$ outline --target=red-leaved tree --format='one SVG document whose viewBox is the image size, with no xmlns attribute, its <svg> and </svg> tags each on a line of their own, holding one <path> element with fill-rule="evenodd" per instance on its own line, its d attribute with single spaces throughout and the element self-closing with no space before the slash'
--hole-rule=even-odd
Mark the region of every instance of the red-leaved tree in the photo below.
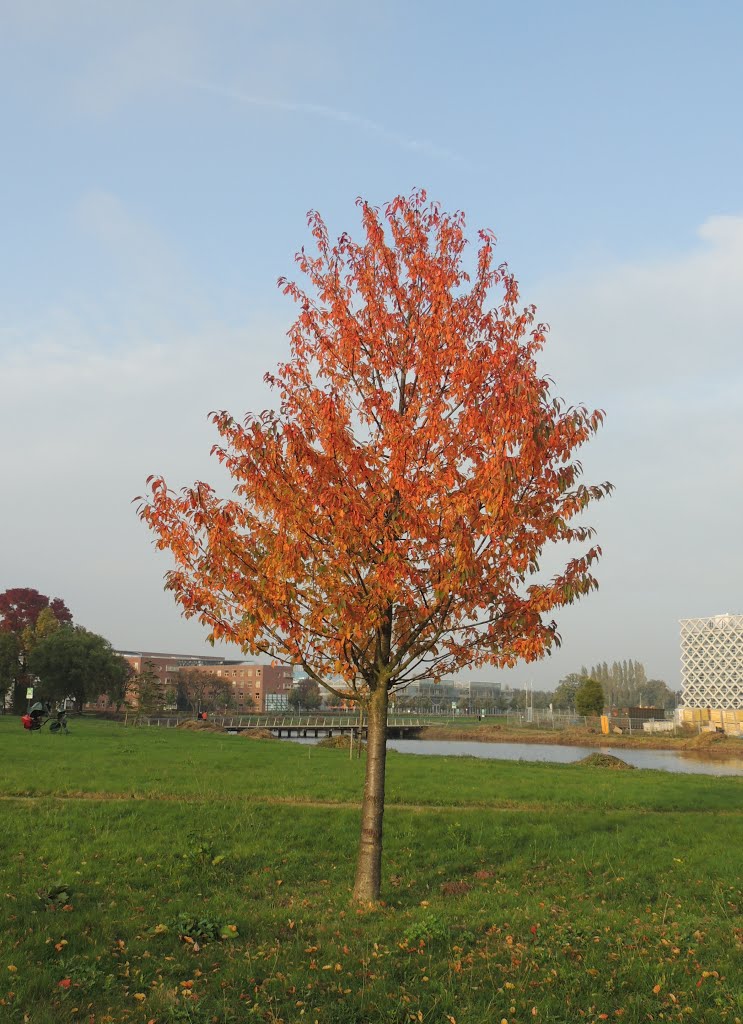
<svg viewBox="0 0 743 1024">
<path fill-rule="evenodd" d="M 0 594 L 0 646 L 7 652 L 11 644 L 16 653 L 12 672 L 0 673 L 0 686 L 13 685 L 12 704 L 14 712 L 19 713 L 26 707 L 25 691 L 31 681 L 27 668 L 28 656 L 37 639 L 47 631 L 51 624 L 70 624 L 73 616 L 61 598 L 51 599 L 34 588 L 9 588 Z"/>
<path fill-rule="evenodd" d="M 315 249 L 295 257 L 308 286 L 281 279 L 280 285 L 300 309 L 290 333 L 291 359 L 266 378 L 278 393 L 279 409 L 236 420 L 225 411 L 212 416 L 223 442 L 212 450 L 234 481 L 233 495 L 221 499 L 206 482 L 173 493 L 160 476 L 149 478 L 150 494 L 139 513 L 176 560 L 166 583 L 188 616 L 198 616 L 216 638 L 298 665 L 316 682 L 364 705 L 368 724 L 367 764 L 354 895 L 361 902 L 375 901 L 380 893 L 388 695 L 411 681 L 487 664 L 503 667 L 540 658 L 560 641 L 552 612 L 597 587 L 591 568 L 601 550 L 589 543 L 594 531 L 577 518 L 590 502 L 607 494 L 611 485 L 584 486 L 574 452 L 598 430 L 603 413 L 562 404 L 536 366 L 546 328 L 535 323 L 534 308 L 519 308 L 517 284 L 506 268 L 494 263 L 494 235 L 481 230 L 470 276 L 465 267 L 464 215 L 444 213 L 421 192 L 393 200 L 382 212 L 359 200 L 365 238 L 359 244 L 344 233 L 334 245 L 319 214 L 308 215 Z M 549 543 L 580 542 L 584 548 L 550 579 L 539 575 L 539 553 Z"/>
<path fill-rule="evenodd" d="M 24 629 L 34 628 L 39 615 L 44 609 L 50 608 L 59 623 L 72 623 L 72 615 L 62 598 L 51 599 L 33 588 L 11 588 L 0 594 L 0 630 L 20 635 Z"/>
</svg>

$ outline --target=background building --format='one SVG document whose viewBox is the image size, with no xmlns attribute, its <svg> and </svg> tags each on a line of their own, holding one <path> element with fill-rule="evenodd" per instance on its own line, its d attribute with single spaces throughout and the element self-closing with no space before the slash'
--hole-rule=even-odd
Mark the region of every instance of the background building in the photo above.
<svg viewBox="0 0 743 1024">
<path fill-rule="evenodd" d="M 197 669 L 214 674 L 215 678 L 227 683 L 230 689 L 232 709 L 239 713 L 258 712 L 282 710 L 288 707 L 288 697 L 293 685 L 293 671 L 291 666 L 263 664 L 225 659 L 220 657 L 200 656 L 154 652 L 120 650 L 116 652 L 128 661 L 134 673 L 151 672 L 157 677 L 164 695 L 174 690 L 177 684 L 178 673 Z M 108 700 L 102 696 L 93 707 L 103 711 L 108 705 Z"/>
<path fill-rule="evenodd" d="M 501 696 L 503 690 L 500 683 L 489 681 L 421 680 L 410 684 L 396 692 L 393 698 L 395 704 L 401 707 L 412 706 L 422 710 L 427 709 L 446 711 L 456 708 L 475 712 L 488 707 Z"/>
<path fill-rule="evenodd" d="M 724 614 L 711 617 L 681 620 L 682 704 L 685 708 L 723 709 L 743 710 L 743 615 Z"/>
</svg>

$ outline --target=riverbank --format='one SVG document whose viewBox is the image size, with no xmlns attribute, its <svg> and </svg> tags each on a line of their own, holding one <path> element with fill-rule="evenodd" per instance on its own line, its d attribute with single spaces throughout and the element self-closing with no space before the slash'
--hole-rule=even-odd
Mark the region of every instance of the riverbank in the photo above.
<svg viewBox="0 0 743 1024">
<path fill-rule="evenodd" d="M 710 753 L 743 755 L 743 739 L 716 733 L 707 733 L 674 736 L 662 733 L 605 734 L 580 727 L 564 729 L 549 729 L 530 727 L 510 728 L 506 726 L 482 724 L 472 728 L 459 728 L 455 725 L 429 726 L 421 728 L 417 738 L 423 740 L 550 744 L 556 744 L 580 747 L 593 747 L 656 750 L 704 750 Z"/>
</svg>

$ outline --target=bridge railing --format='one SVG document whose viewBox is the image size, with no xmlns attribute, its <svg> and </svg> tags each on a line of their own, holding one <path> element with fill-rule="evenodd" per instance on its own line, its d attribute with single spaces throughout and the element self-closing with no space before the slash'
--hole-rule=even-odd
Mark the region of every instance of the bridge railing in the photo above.
<svg viewBox="0 0 743 1024">
<path fill-rule="evenodd" d="M 360 722 L 359 716 L 329 715 L 274 715 L 256 714 L 252 715 L 222 716 L 216 715 L 210 716 L 207 723 L 229 729 L 240 729 L 261 728 L 269 730 L 304 728 L 313 729 L 355 729 L 361 727 L 366 729 L 366 721 Z M 189 717 L 139 716 L 138 723 L 158 727 L 173 728 L 183 721 L 193 720 Z M 427 724 L 425 719 L 410 715 L 388 715 L 388 727 L 420 727 Z"/>
<path fill-rule="evenodd" d="M 210 721 L 223 727 L 277 729 L 286 728 L 357 728 L 361 725 L 366 729 L 366 721 L 360 722 L 359 717 L 354 715 L 348 716 L 334 714 L 329 716 L 317 715 L 273 715 L 213 716 Z M 425 724 L 422 719 L 407 715 L 390 715 L 388 719 L 388 726 L 400 727 L 405 726 L 419 727 Z"/>
</svg>

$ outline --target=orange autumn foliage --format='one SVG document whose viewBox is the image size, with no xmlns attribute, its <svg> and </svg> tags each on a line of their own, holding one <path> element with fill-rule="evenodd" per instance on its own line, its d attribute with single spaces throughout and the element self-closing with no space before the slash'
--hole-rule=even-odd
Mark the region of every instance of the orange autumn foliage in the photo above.
<svg viewBox="0 0 743 1024">
<path fill-rule="evenodd" d="M 280 285 L 300 309 L 290 332 L 291 359 L 266 378 L 277 392 L 279 409 L 236 420 L 225 411 L 212 415 L 222 441 L 212 450 L 234 481 L 233 496 L 221 498 L 204 482 L 174 493 L 159 476 L 149 478 L 151 495 L 140 507 L 140 515 L 176 560 L 166 582 L 187 616 L 198 616 L 214 637 L 302 666 L 309 676 L 360 699 L 371 691 L 484 664 L 503 666 L 538 658 L 560 641 L 551 613 L 597 586 L 591 569 L 601 550 L 589 544 L 593 531 L 578 519 L 588 503 L 607 494 L 611 485 L 582 485 L 575 451 L 597 431 L 604 414 L 558 400 L 536 366 L 546 333 L 532 307 L 520 308 L 516 280 L 494 258 L 494 235 L 483 229 L 470 276 L 466 270 L 465 216 L 444 213 L 420 191 L 393 200 L 382 212 L 359 199 L 365 239 L 360 244 L 344 233 L 333 245 L 319 213 L 308 215 L 314 246 L 295 257 L 307 287 L 282 278 Z M 551 542 L 579 542 L 585 547 L 551 579 L 539 577 L 539 553 Z"/>
</svg>

